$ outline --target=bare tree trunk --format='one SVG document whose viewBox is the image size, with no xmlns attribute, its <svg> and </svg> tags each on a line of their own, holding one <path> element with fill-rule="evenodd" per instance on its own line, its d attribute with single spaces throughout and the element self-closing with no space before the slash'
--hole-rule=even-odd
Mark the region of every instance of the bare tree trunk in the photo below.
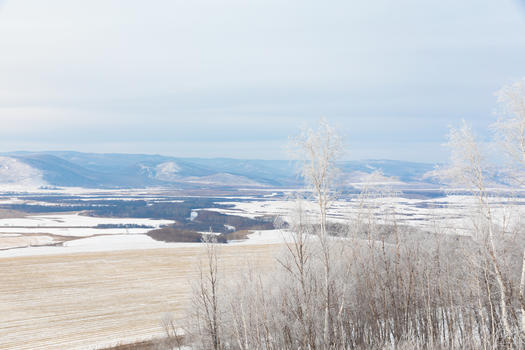
<svg viewBox="0 0 525 350">
<path fill-rule="evenodd" d="M 199 319 L 204 318 L 198 323 L 204 322 L 204 327 L 199 326 L 200 335 L 202 340 L 208 339 L 212 349 L 217 350 L 222 349 L 220 333 L 220 329 L 218 291 L 219 286 L 217 253 L 215 245 L 216 241 L 212 235 L 205 236 L 205 269 L 199 261 L 200 277 L 195 300 L 194 301 Z"/>
<path fill-rule="evenodd" d="M 321 223 L 321 231 L 319 237 L 322 249 L 324 272 L 324 285 L 325 289 L 324 291 L 325 295 L 324 302 L 324 317 L 323 338 L 324 348 L 330 348 L 330 305 L 331 301 L 330 280 L 330 252 L 329 243 L 326 230 L 326 199 L 320 196 L 326 196 L 326 193 L 319 193 L 319 194 L 320 198 L 319 203 L 321 215 L 320 219 Z"/>
<path fill-rule="evenodd" d="M 520 291 L 520 301 L 521 321 L 521 338 L 520 342 L 525 340 L 525 249 L 523 252 L 523 260 L 521 264 L 521 270 Z"/>
<path fill-rule="evenodd" d="M 501 312 L 501 320 L 503 325 L 504 339 L 504 346 L 510 349 L 512 340 L 510 335 L 512 334 L 510 325 L 508 320 L 507 299 L 507 292 L 500 267 L 496 255 L 493 232 L 492 223 L 492 219 L 489 222 L 489 245 L 490 243 L 489 252 L 490 258 L 495 272 L 496 278 L 500 293 L 499 297 L 499 301 Z"/>
</svg>

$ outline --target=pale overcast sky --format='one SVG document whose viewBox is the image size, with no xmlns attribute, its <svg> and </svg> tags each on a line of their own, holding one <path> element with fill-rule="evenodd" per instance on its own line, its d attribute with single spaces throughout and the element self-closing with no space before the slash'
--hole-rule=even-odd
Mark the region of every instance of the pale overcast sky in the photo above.
<svg viewBox="0 0 525 350">
<path fill-rule="evenodd" d="M 349 159 L 384 158 L 423 161 L 441 161 L 448 156 L 442 146 L 448 126 L 464 118 L 481 131 L 494 120 L 495 99 L 493 93 L 501 86 L 525 76 L 525 1 L 511 0 L 340 0 L 336 1 L 282 0 L 168 0 L 164 1 L 108 0 L 77 1 L 73 0 L 0 0 L 0 151 L 57 149 L 100 152 L 155 153 L 182 156 L 282 159 L 286 157 L 283 148 L 289 136 L 296 134 L 301 125 L 311 125 L 322 116 L 338 126 L 345 137 Z"/>
</svg>

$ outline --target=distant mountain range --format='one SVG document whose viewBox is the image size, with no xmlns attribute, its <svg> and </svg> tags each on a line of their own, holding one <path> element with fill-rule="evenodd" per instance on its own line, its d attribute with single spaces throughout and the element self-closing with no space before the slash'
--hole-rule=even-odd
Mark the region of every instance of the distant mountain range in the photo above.
<svg viewBox="0 0 525 350">
<path fill-rule="evenodd" d="M 246 160 L 222 158 L 205 159 L 201 158 L 182 158 L 157 155 L 129 154 L 100 154 L 63 151 L 51 152 L 13 152 L 0 154 L 0 184 L 9 184 L 23 186 L 48 186 L 102 188 L 136 188 L 158 186 L 199 187 L 299 187 L 303 182 L 298 173 L 297 163 L 283 160 Z M 353 183 L 362 182 L 364 176 L 377 170 L 382 171 L 382 180 L 400 183 L 429 183 L 428 179 L 423 178 L 424 174 L 434 169 L 434 164 L 387 160 L 341 161 L 340 166 L 346 182 Z"/>
</svg>

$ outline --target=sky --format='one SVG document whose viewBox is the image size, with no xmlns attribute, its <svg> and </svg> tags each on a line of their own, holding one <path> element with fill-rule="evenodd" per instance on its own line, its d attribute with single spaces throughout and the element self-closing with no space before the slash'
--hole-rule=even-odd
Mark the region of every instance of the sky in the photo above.
<svg viewBox="0 0 525 350">
<path fill-rule="evenodd" d="M 60 0 L 0 0 L 0 151 L 31 150 L 72 150 L 90 152 L 152 153 L 185 157 L 222 157 L 264 159 L 285 159 L 287 141 L 303 127 L 313 126 L 323 116 L 343 135 L 347 159 L 381 158 L 433 162 L 445 160 L 448 156 L 444 144 L 449 125 L 459 125 L 462 118 L 470 122 L 482 138 L 487 136 L 486 129 L 495 119 L 496 100 L 494 94 L 499 88 L 525 76 L 525 0 L 326 0 L 153 0 L 98 0 L 82 1 Z"/>
</svg>

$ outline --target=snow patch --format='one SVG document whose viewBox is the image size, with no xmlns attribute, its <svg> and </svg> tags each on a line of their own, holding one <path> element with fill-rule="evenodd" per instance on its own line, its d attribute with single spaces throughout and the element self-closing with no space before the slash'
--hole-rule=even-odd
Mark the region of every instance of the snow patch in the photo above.
<svg viewBox="0 0 525 350">
<path fill-rule="evenodd" d="M 43 178 L 43 173 L 39 170 L 17 159 L 9 157 L 0 157 L 0 188 L 3 190 L 10 190 L 14 191 L 19 190 L 27 191 L 29 189 L 35 189 L 47 185 Z"/>
<path fill-rule="evenodd" d="M 190 219 L 189 217 L 190 221 L 191 221 L 195 220 L 198 216 L 198 211 L 192 211 L 190 215 Z"/>
<path fill-rule="evenodd" d="M 236 227 L 234 226 L 229 225 L 225 224 L 224 225 L 225 229 L 229 231 L 236 231 Z"/>
<path fill-rule="evenodd" d="M 53 215 L 42 215 L 30 216 L 19 218 L 12 218 L 0 219 L 0 233 L 29 233 L 33 234 L 38 233 L 44 233 L 65 236 L 78 237 L 105 234 L 136 234 L 145 233 L 153 229 L 172 224 L 175 222 L 171 220 L 158 220 L 139 218 L 115 218 L 93 217 L 76 214 L 55 214 Z M 146 226 L 133 228 L 119 227 L 97 228 L 98 225 L 129 225 Z"/>
<path fill-rule="evenodd" d="M 178 172 L 180 171 L 180 167 L 174 162 L 166 162 L 160 164 L 156 166 L 155 171 L 155 178 L 159 180 L 166 181 L 175 181 L 179 179 Z"/>
</svg>

